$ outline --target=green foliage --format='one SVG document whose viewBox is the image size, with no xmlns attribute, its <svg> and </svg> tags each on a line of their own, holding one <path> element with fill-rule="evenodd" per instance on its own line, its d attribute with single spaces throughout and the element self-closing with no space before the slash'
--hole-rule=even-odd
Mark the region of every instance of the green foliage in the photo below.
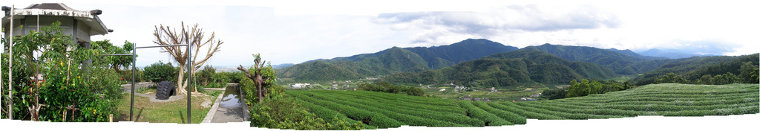
<svg viewBox="0 0 760 131">
<path fill-rule="evenodd" d="M 460 106 L 468 110 L 467 111 L 468 116 L 482 120 L 485 122 L 485 126 L 496 126 L 509 125 L 513 125 L 513 123 L 498 117 L 497 116 L 486 111 L 475 106 L 469 101 L 459 101 Z"/>
<path fill-rule="evenodd" d="M 215 74 L 220 75 L 216 77 L 221 77 L 227 80 L 227 82 L 232 83 L 240 83 L 242 77 L 240 76 L 244 76 L 244 73 L 242 72 L 236 71 L 234 72 L 219 72 Z"/>
<path fill-rule="evenodd" d="M 216 71 L 214 67 L 207 65 L 201 70 L 197 72 L 194 78 L 198 80 L 197 81 L 200 85 L 205 86 L 212 82 L 212 78 L 216 73 Z"/>
<path fill-rule="evenodd" d="M 317 130 L 354 130 L 361 129 L 361 123 L 354 121 L 349 121 L 345 119 L 331 118 L 327 122 L 325 119 L 318 117 L 307 109 L 298 104 L 291 98 L 275 96 L 277 97 L 273 97 L 265 98 L 261 103 L 254 105 L 251 116 L 251 126 L 282 129 Z"/>
<path fill-rule="evenodd" d="M 753 83 L 758 83 L 758 81 L 748 81 L 748 79 L 753 79 L 753 74 L 758 74 L 758 71 L 751 71 L 758 67 L 758 54 L 750 54 L 752 55 L 734 56 L 719 56 L 699 57 L 695 57 L 671 60 L 671 61 L 657 69 L 643 74 L 629 81 L 639 86 L 654 83 L 658 83 L 658 79 L 662 78 L 662 76 L 672 73 L 677 77 L 681 77 L 686 81 L 681 83 L 714 84 L 717 83 L 706 81 L 711 77 L 716 77 L 719 75 L 724 78 L 729 72 L 734 75 L 739 74 L 737 77 L 738 80 L 731 78 L 726 78 L 720 83 L 732 83 L 736 82 Z M 678 82 L 682 80 L 676 80 L 668 82 Z M 672 78 L 673 75 L 668 75 Z"/>
<path fill-rule="evenodd" d="M 567 96 L 567 91 L 563 89 L 550 89 L 548 90 L 544 90 L 542 93 L 541 97 L 547 99 L 558 99 L 565 98 L 566 94 Z"/>
<path fill-rule="evenodd" d="M 572 80 L 569 84 L 570 85 L 567 90 L 565 97 L 574 97 L 585 96 L 593 94 L 601 94 L 609 92 L 624 90 L 629 89 L 634 87 L 627 83 L 622 83 L 615 81 L 607 81 L 603 83 L 595 80 L 591 81 L 584 79 L 583 78 L 579 84 L 576 80 Z M 554 99 L 562 98 L 560 96 L 556 96 L 556 94 L 549 94 L 553 96 L 546 96 Z"/>
<path fill-rule="evenodd" d="M 691 82 L 688 80 L 684 79 L 681 75 L 677 75 L 673 73 L 669 73 L 665 75 L 659 77 L 654 81 L 657 83 L 686 83 L 684 84 L 690 83 L 703 84 L 720 85 L 736 83 L 740 83 L 746 80 L 739 77 L 730 72 L 725 73 L 727 74 L 722 74 L 714 76 L 714 77 L 708 74 L 709 75 L 703 75 L 699 79 L 695 80 L 697 82 Z"/>
<path fill-rule="evenodd" d="M 124 43 L 121 47 L 114 46 L 109 40 L 105 40 L 101 41 L 94 41 L 90 42 L 91 45 L 93 49 L 100 49 L 104 51 L 104 53 L 109 54 L 131 54 L 134 49 L 134 46 L 132 42 L 126 41 Z M 111 68 L 118 72 L 116 73 L 121 73 L 121 69 L 119 68 L 126 68 L 130 67 L 134 59 L 130 56 L 106 56 L 106 60 L 111 61 L 110 65 L 110 69 Z"/>
<path fill-rule="evenodd" d="M 303 104 L 312 104 L 318 107 L 325 107 L 319 110 L 330 110 L 322 112 L 331 112 L 340 114 L 326 115 L 330 117 L 341 114 L 349 118 L 363 123 L 370 126 L 374 126 L 378 128 L 389 128 L 398 127 L 403 124 L 415 126 L 433 126 L 437 127 L 460 126 L 484 126 L 483 122 L 479 120 L 470 118 L 466 116 L 466 111 L 458 106 L 455 101 L 397 94 L 372 92 L 366 91 L 347 91 L 325 90 L 308 90 L 304 91 L 292 90 L 286 93 L 302 101 Z"/>
<path fill-rule="evenodd" d="M 660 77 L 655 80 L 655 83 L 688 83 L 688 80 L 685 79 L 681 76 L 674 73 L 667 73 L 667 74 Z"/>
<path fill-rule="evenodd" d="M 392 84 L 388 82 L 378 82 L 374 83 L 362 83 L 358 85 L 359 89 L 360 89 L 368 91 L 383 92 L 390 93 L 400 93 L 415 96 L 424 96 L 424 92 L 425 91 L 420 88 L 407 86 L 397 85 Z"/>
<path fill-rule="evenodd" d="M 177 70 L 170 62 L 164 63 L 160 61 L 145 67 L 144 70 L 144 77 L 148 80 L 153 81 L 151 82 L 172 81 L 172 82 L 176 81 L 176 76 Z"/>
<path fill-rule="evenodd" d="M 722 75 L 717 75 L 714 77 L 713 78 L 712 83 L 717 85 L 730 84 L 740 82 L 739 78 L 737 76 L 730 72 L 727 73 Z"/>
<path fill-rule="evenodd" d="M 452 83 L 472 87 L 504 87 L 517 85 L 534 83 L 555 84 L 560 84 L 575 79 L 589 78 L 600 79 L 613 77 L 616 75 L 612 71 L 594 64 L 579 62 L 571 62 L 547 53 L 533 50 L 524 50 L 522 49 L 506 53 L 498 54 L 463 63 L 437 70 L 428 71 L 413 73 L 404 73 L 394 74 L 384 77 L 383 80 L 396 83 L 416 83 L 429 84 Z"/>
<path fill-rule="evenodd" d="M 654 69 L 668 61 L 666 60 L 657 60 L 658 58 L 647 57 L 639 55 L 628 50 L 623 50 L 601 49 L 592 47 L 576 46 L 566 46 L 545 44 L 540 46 L 530 46 L 521 50 L 535 50 L 545 52 L 559 57 L 566 60 L 570 61 L 587 62 L 597 64 L 607 68 L 612 69 L 615 73 L 623 75 L 632 75 L 646 72 Z"/>
<path fill-rule="evenodd" d="M 93 44 L 91 48 L 85 48 L 71 41 L 71 36 L 64 34 L 59 22 L 55 22 L 49 26 L 42 27 L 40 32 L 31 31 L 25 36 L 15 36 L 13 52 L 14 62 L 13 72 L 14 78 L 13 106 L 14 114 L 14 119 L 50 121 L 68 121 L 107 121 L 109 114 L 118 114 L 116 107 L 120 102 L 121 89 L 119 75 L 109 68 L 114 65 L 119 63 L 101 55 L 108 53 L 98 44 Z M 39 111 L 28 110 L 31 108 L 39 108 Z M 3 70 L 7 71 L 7 66 L 3 66 Z M 35 79 L 39 75 L 42 79 Z M 2 41 L 7 43 L 7 39 Z M 63 112 L 68 112 L 65 116 Z"/>
<path fill-rule="evenodd" d="M 268 90 L 266 97 L 262 98 L 262 102 L 257 102 L 256 89 L 254 82 L 250 79 L 242 75 L 237 75 L 237 77 L 241 77 L 239 86 L 243 91 L 245 95 L 245 100 L 250 109 L 251 119 L 251 127 L 261 127 L 285 129 L 313 129 L 345 130 L 354 130 L 362 128 L 362 124 L 358 122 L 334 117 L 318 117 L 313 113 L 309 112 L 309 109 L 305 108 L 299 104 L 293 99 L 284 94 L 284 88 L 279 86 L 275 82 L 277 78 L 274 69 L 270 66 L 261 69 L 262 77 L 270 79 L 262 83 L 262 87 Z M 214 75 L 223 77 L 226 75 L 220 75 Z M 248 70 L 254 70 L 253 68 Z"/>
<path fill-rule="evenodd" d="M 462 62 L 498 53 L 508 52 L 517 49 L 517 48 L 482 39 L 468 39 L 451 45 L 434 47 L 426 47 L 404 48 L 395 47 L 371 54 L 363 54 L 346 57 L 342 57 L 326 60 L 316 60 L 294 65 L 281 70 L 278 75 L 284 78 L 290 78 L 296 81 L 307 82 L 318 82 L 339 80 L 358 79 L 368 77 L 373 77 L 395 73 L 406 72 L 416 72 L 447 67 Z"/>
<path fill-rule="evenodd" d="M 759 68 L 758 70 L 758 65 L 753 65 L 752 62 L 746 62 L 740 67 L 739 71 L 740 70 L 739 78 L 743 80 L 741 81 L 744 83 L 760 83 L 760 78 L 759 80 L 758 76 L 760 73 Z"/>
<path fill-rule="evenodd" d="M 462 101 L 367 91 L 321 90 L 291 90 L 286 93 L 318 117 L 325 119 L 340 119 L 352 122 L 357 121 L 369 126 L 380 128 L 394 128 L 402 125 L 440 127 L 455 126 L 490 126 L 520 124 L 525 124 L 527 119 L 553 120 L 572 119 L 600 119 L 630 117 L 645 115 L 688 116 L 723 115 L 753 114 L 758 112 L 759 102 L 758 84 L 708 85 L 710 86 L 681 84 L 654 84 L 626 90 L 564 99 L 534 101 L 502 102 Z M 624 83 L 598 82 L 607 85 L 629 85 Z M 595 83 L 583 79 L 581 83 Z M 602 91 L 606 88 L 602 86 Z"/>
<path fill-rule="evenodd" d="M 200 86 L 204 88 L 223 88 L 227 86 L 227 83 L 231 81 L 228 75 L 224 74 L 220 73 L 222 72 L 217 73 L 214 67 L 210 66 L 205 66 L 203 69 L 196 73 L 196 78 L 199 85 Z"/>
</svg>

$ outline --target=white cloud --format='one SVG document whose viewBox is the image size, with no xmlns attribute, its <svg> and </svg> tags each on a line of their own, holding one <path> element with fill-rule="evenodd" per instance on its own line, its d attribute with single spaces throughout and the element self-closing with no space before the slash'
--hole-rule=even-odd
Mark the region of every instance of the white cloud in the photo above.
<svg viewBox="0 0 760 131">
<path fill-rule="evenodd" d="M 510 34 L 526 32 L 549 32 L 565 30 L 584 29 L 593 29 L 605 27 L 614 27 L 618 26 L 619 22 L 615 15 L 598 11 L 593 6 L 578 6 L 577 8 L 561 10 L 552 12 L 553 6 L 543 6 L 532 4 L 526 5 L 512 5 L 488 10 L 484 12 L 416 12 L 384 13 L 379 15 L 375 21 L 376 23 L 393 25 L 394 29 L 399 30 L 423 30 L 411 41 L 414 43 L 449 43 L 451 35 L 458 35 L 491 38 Z"/>
<path fill-rule="evenodd" d="M 760 41 L 757 37 L 757 32 L 760 28 L 760 17 L 754 17 L 760 8 L 755 8 L 753 4 L 743 1 L 559 1 L 519 1 L 485 0 L 454 1 L 440 0 L 394 0 L 372 1 L 338 0 L 298 1 L 289 0 L 267 1 L 259 0 L 247 1 L 225 0 L 218 1 L 144 0 L 124 1 L 63 1 L 72 8 L 85 10 L 100 9 L 104 11 L 101 18 L 114 32 L 94 39 L 109 39 L 120 46 L 125 39 L 136 43 L 140 46 L 153 45 L 153 26 L 159 24 L 178 26 L 180 21 L 197 23 L 207 31 L 214 31 L 226 43 L 221 48 L 222 52 L 213 57 L 209 63 L 219 66 L 230 66 L 251 64 L 250 54 L 258 52 L 275 64 L 286 63 L 296 63 L 319 58 L 329 58 L 374 52 L 394 46 L 427 46 L 448 44 L 468 38 L 485 38 L 509 45 L 520 47 L 545 43 L 639 50 L 654 48 L 704 47 L 710 49 L 722 47 L 720 51 L 728 55 L 738 55 L 760 52 Z M 159 60 L 170 61 L 169 57 L 156 50 L 140 50 L 138 63 L 143 66 Z M 14 4 L 20 8 L 35 3 L 62 1 L 7 0 L 2 2 L 5 7 Z"/>
</svg>

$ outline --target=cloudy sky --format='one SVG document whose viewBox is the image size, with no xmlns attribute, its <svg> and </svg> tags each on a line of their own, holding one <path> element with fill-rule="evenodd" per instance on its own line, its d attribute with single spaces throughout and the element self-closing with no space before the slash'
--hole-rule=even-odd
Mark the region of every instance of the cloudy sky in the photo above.
<svg viewBox="0 0 760 131">
<path fill-rule="evenodd" d="M 187 24 L 197 23 L 209 34 L 212 30 L 224 42 L 220 51 L 208 62 L 217 67 L 222 66 L 251 65 L 251 53 L 261 53 L 263 58 L 277 64 L 302 62 L 315 59 L 324 59 L 378 51 L 395 46 L 401 47 L 446 45 L 469 38 L 485 38 L 507 45 L 519 47 L 548 43 L 564 45 L 579 45 L 604 48 L 630 49 L 635 51 L 655 48 L 668 49 L 687 49 L 707 53 L 715 53 L 727 55 L 741 55 L 759 52 L 760 18 L 755 13 L 760 11 L 755 4 L 729 0 L 703 1 L 603 1 L 521 1 L 487 0 L 448 1 L 440 0 L 382 0 L 372 1 L 350 0 L 315 0 L 299 1 L 287 0 L 265 1 L 254 0 L 242 1 L 215 0 L 211 1 L 157 0 L 103 1 L 102 0 L 54 1 L 19 0 L 3 0 L 0 5 L 22 8 L 34 3 L 53 2 L 62 2 L 75 9 L 82 10 L 100 9 L 104 11 L 100 17 L 107 27 L 113 29 L 113 33 L 95 37 L 94 40 L 108 39 L 120 46 L 126 39 L 141 46 L 154 46 L 152 33 L 155 25 L 161 24 L 176 27 L 183 21 Z M 159 61 L 172 61 L 168 55 L 160 53 L 158 49 L 138 50 L 138 66 L 144 66 Z"/>
</svg>

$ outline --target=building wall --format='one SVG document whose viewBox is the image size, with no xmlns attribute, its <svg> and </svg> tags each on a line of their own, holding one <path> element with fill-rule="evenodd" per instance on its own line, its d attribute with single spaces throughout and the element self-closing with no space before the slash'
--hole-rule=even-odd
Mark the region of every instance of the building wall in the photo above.
<svg viewBox="0 0 760 131">
<path fill-rule="evenodd" d="M 78 43 L 89 43 L 90 39 L 89 29 L 91 28 L 82 22 L 77 21 L 74 17 L 54 16 L 39 16 L 39 23 L 40 27 L 48 26 L 54 22 L 59 21 L 61 22 L 61 26 L 65 35 L 71 35 L 74 41 Z M 37 30 L 37 16 L 13 16 L 17 18 L 13 22 L 14 26 L 14 35 L 24 35 L 29 34 L 29 32 L 33 30 Z M 8 24 L 2 26 L 4 30 L 9 30 Z M 4 34 L 6 38 L 9 36 L 10 31 L 5 31 Z M 24 28 L 17 28 L 21 26 L 22 24 Z M 22 19 L 17 19 L 20 17 Z"/>
</svg>

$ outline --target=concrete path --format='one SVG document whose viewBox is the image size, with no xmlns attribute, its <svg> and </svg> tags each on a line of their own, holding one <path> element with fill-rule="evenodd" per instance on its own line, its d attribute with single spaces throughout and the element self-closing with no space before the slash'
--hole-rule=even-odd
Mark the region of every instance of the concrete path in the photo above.
<svg viewBox="0 0 760 131">
<path fill-rule="evenodd" d="M 217 123 L 238 122 L 242 122 L 247 120 L 246 112 L 243 102 L 239 99 L 239 93 L 236 91 L 226 91 L 225 94 L 220 95 L 205 118 L 202 123 Z M 229 87 L 226 89 L 238 89 L 235 87 Z M 235 92 L 232 94 L 229 94 L 229 93 Z M 234 93 L 238 93 L 238 94 L 234 94 Z"/>
</svg>

